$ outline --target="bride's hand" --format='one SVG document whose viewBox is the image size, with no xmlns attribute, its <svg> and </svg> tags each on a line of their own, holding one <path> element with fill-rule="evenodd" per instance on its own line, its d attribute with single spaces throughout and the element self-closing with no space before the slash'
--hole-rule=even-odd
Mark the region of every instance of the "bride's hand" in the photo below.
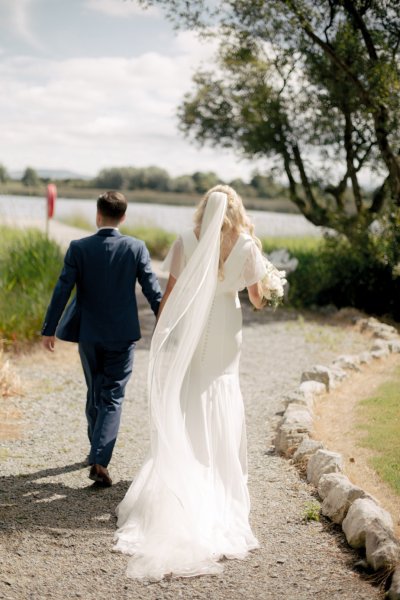
<svg viewBox="0 0 400 600">
<path fill-rule="evenodd" d="M 261 286 L 259 282 L 257 282 L 247 288 L 250 301 L 256 309 L 260 309 L 264 308 L 266 304 L 266 300 L 263 296 Z"/>
</svg>

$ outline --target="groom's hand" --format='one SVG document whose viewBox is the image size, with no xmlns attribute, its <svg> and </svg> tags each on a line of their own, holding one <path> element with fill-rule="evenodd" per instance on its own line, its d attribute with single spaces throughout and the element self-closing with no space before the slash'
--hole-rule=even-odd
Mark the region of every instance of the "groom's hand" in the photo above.
<svg viewBox="0 0 400 600">
<path fill-rule="evenodd" d="M 55 346 L 55 336 L 44 336 L 46 335 L 42 336 L 42 343 L 44 347 L 48 350 L 52 352 L 54 352 Z"/>
</svg>

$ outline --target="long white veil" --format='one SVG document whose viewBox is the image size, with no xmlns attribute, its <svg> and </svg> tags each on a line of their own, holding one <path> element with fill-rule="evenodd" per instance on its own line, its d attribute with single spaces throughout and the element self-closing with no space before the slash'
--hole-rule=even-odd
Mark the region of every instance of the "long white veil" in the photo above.
<svg viewBox="0 0 400 600">
<path fill-rule="evenodd" d="M 165 305 L 155 330 L 151 344 L 148 377 L 149 403 L 151 430 L 151 455 L 118 508 L 117 549 L 136 555 L 129 561 L 128 574 L 134 577 L 153 576 L 158 578 L 171 571 L 184 575 L 221 572 L 217 556 L 212 556 L 213 538 L 212 508 L 212 487 L 207 468 L 195 459 L 186 430 L 181 403 L 182 390 L 190 363 L 207 322 L 217 285 L 220 247 L 220 233 L 227 205 L 227 194 L 215 191 L 209 196 L 203 217 L 199 243 L 178 279 Z"/>
<path fill-rule="evenodd" d="M 153 457 L 157 456 L 163 465 L 173 464 L 173 475 L 177 474 L 176 464 L 188 455 L 192 458 L 190 446 L 184 431 L 184 426 L 180 400 L 180 393 L 186 372 L 207 320 L 217 284 L 221 228 L 226 209 L 227 197 L 223 192 L 213 192 L 208 199 L 203 217 L 199 242 L 197 247 L 175 285 L 161 315 L 154 333 L 150 350 L 148 387 L 149 391 Z M 174 479 L 168 478 L 169 484 Z"/>
</svg>

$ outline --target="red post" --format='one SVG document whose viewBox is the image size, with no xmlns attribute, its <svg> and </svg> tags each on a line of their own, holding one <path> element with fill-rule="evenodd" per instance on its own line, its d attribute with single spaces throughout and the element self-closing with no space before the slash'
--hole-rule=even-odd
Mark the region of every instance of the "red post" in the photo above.
<svg viewBox="0 0 400 600">
<path fill-rule="evenodd" d="M 46 218 L 46 234 L 48 238 L 49 230 L 49 220 L 53 217 L 55 208 L 55 204 L 57 197 L 57 189 L 55 184 L 49 183 L 47 186 L 47 195 Z"/>
</svg>

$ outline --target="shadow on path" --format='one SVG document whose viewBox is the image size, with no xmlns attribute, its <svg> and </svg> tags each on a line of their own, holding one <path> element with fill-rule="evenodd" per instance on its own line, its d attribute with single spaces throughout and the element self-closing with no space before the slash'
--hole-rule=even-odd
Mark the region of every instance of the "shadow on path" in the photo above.
<svg viewBox="0 0 400 600">
<path fill-rule="evenodd" d="M 110 488 L 102 488 L 93 483 L 87 478 L 88 470 L 83 463 L 78 462 L 68 465 L 45 469 L 29 474 L 12 475 L 0 478 L 0 529 L 3 533 L 12 535 L 18 529 L 35 531 L 39 528 L 54 534 L 66 529 L 75 530 L 109 530 L 115 528 L 115 508 L 124 496 L 130 484 L 129 480 L 118 482 Z M 65 479 L 65 475 L 76 471 L 84 471 L 76 474 L 76 483 L 82 487 L 71 487 L 58 478 Z"/>
</svg>

